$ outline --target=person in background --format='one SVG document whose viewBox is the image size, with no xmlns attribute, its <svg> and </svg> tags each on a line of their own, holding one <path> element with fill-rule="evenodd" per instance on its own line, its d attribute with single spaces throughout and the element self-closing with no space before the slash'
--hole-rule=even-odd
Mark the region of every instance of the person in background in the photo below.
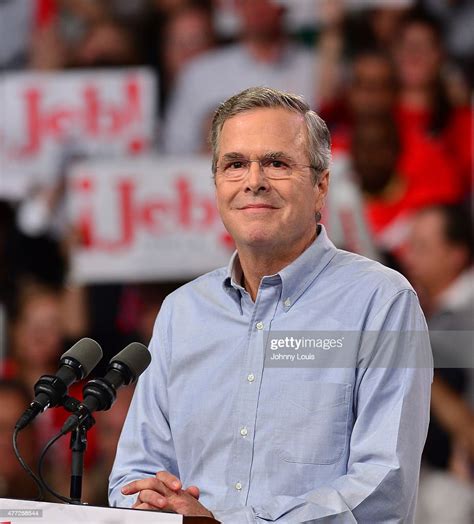
<svg viewBox="0 0 474 524">
<path fill-rule="evenodd" d="M 472 501 L 472 468 L 474 461 L 474 378 L 472 362 L 474 319 L 474 242 L 470 212 L 460 206 L 429 206 L 417 213 L 413 220 L 404 258 L 404 268 L 418 293 L 427 318 L 436 366 L 432 392 L 430 426 L 424 451 L 419 502 L 419 524 L 435 524 L 449 522 L 469 524 L 474 508 Z"/>
<path fill-rule="evenodd" d="M 400 22 L 410 8 L 415 4 L 415 0 L 400 0 L 393 2 L 383 0 L 373 1 L 367 2 L 374 6 L 368 10 L 368 21 L 371 40 L 375 46 L 381 49 L 390 49 L 398 39 Z"/>
<path fill-rule="evenodd" d="M 17 381 L 10 379 L 0 379 L 0 470 L 0 497 L 5 498 L 32 499 L 39 494 L 33 481 L 22 468 L 13 452 L 12 443 L 12 436 L 14 425 L 31 400 L 30 395 L 24 385 Z M 34 467 L 38 452 L 35 426 L 31 424 L 20 433 L 18 440 L 18 446 L 21 454 L 26 463 Z"/>
<path fill-rule="evenodd" d="M 367 50 L 357 55 L 350 71 L 350 84 L 344 97 L 331 109 L 327 107 L 326 116 L 330 120 L 333 132 L 332 153 L 331 185 L 333 189 L 329 193 L 322 220 L 337 247 L 358 253 L 373 259 L 379 259 L 381 255 L 373 237 L 371 224 L 365 210 L 364 193 L 366 189 L 359 175 L 354 172 L 351 150 L 352 134 L 355 122 L 379 115 L 385 115 L 389 122 L 395 99 L 395 88 L 393 68 L 387 56 L 376 50 Z M 381 178 L 384 185 L 384 174 L 372 171 L 370 176 Z M 374 152 L 374 157 L 370 157 L 366 160 L 373 162 L 378 153 Z"/>
<path fill-rule="evenodd" d="M 368 48 L 356 54 L 351 63 L 348 76 L 348 84 L 342 97 L 331 107 L 324 114 L 327 119 L 333 137 L 332 146 L 333 153 L 346 152 L 350 150 L 352 127 L 356 121 L 364 118 L 383 114 L 390 118 L 396 104 L 396 78 L 393 64 L 388 54 L 375 48 Z"/>
<path fill-rule="evenodd" d="M 394 50 L 394 57 L 399 85 L 399 91 L 396 115 L 405 156 L 407 161 L 406 170 L 416 176 L 432 177 L 436 171 L 440 178 L 458 186 L 452 196 L 460 200 L 467 196 L 472 189 L 471 171 L 472 165 L 472 112 L 468 105 L 456 108 L 448 96 L 445 81 L 442 75 L 442 67 L 445 62 L 441 28 L 434 18 L 421 11 L 410 11 L 401 22 L 399 34 Z"/>
<path fill-rule="evenodd" d="M 212 17 L 212 10 L 202 2 L 193 2 L 178 8 L 174 9 L 164 20 L 158 32 L 158 49 L 160 68 L 160 83 L 161 97 L 165 105 L 168 97 L 172 92 L 181 73 L 188 63 L 215 47 L 216 41 Z"/>
<path fill-rule="evenodd" d="M 77 45 L 71 53 L 70 62 L 71 67 L 80 67 L 84 68 L 99 67 L 116 67 L 133 66 L 138 65 L 142 61 L 139 54 L 139 50 L 134 40 L 133 33 L 128 26 L 117 20 L 108 19 L 91 25 Z"/>
<path fill-rule="evenodd" d="M 441 168 L 429 170 L 431 159 L 420 152 L 418 157 L 423 159 L 427 170 L 420 172 L 412 170 L 411 158 L 403 146 L 398 127 L 389 114 L 383 113 L 378 115 L 374 114 L 357 120 L 353 126 L 351 151 L 352 167 L 356 177 L 359 181 L 365 198 L 365 212 L 377 247 L 391 257 L 391 264 L 396 267 L 406 241 L 412 214 L 424 206 L 441 203 L 450 203 L 456 200 L 458 187 L 448 166 L 443 171 Z"/>
<path fill-rule="evenodd" d="M 351 167 L 351 160 L 348 154 L 339 151 L 333 156 L 331 168 L 331 191 L 328 195 L 322 215 L 321 221 L 325 226 L 333 242 L 338 248 L 353 252 L 374 260 L 381 260 L 381 254 L 375 244 L 365 212 L 364 196 L 361 190 L 359 181 Z"/>
<path fill-rule="evenodd" d="M 35 0 L 34 7 L 36 11 L 37 25 L 36 30 L 33 32 L 29 52 L 29 68 L 40 71 L 54 71 L 64 69 L 69 65 L 73 51 L 83 37 L 88 27 L 104 20 L 110 15 L 105 3 L 100 1 L 92 2 L 85 0 Z"/>
<path fill-rule="evenodd" d="M 40 375 L 55 372 L 58 359 L 65 348 L 65 335 L 63 325 L 61 291 L 46 285 L 33 282 L 26 282 L 18 290 L 15 311 L 11 318 L 12 322 L 10 341 L 10 354 L 12 362 L 13 374 L 31 393 L 35 383 Z"/>
<path fill-rule="evenodd" d="M 62 288 L 56 288 L 40 283 L 32 281 L 27 281 L 18 286 L 16 304 L 10 314 L 10 326 L 6 360 L 3 367 L 3 377 L 12 378 L 21 383 L 33 398 L 34 394 L 34 385 L 42 375 L 56 373 L 60 356 L 77 340 L 79 333 L 75 333 L 74 338 L 69 339 L 68 325 L 71 325 L 71 319 L 65 319 L 65 315 L 78 313 L 77 309 L 66 303 L 71 299 L 64 299 L 67 295 Z M 35 421 L 37 434 L 38 445 L 42 446 L 60 429 L 65 415 L 62 410 L 48 409 Z M 77 397 L 81 394 L 81 383 L 76 383 L 70 390 L 70 394 Z M 65 446 L 61 451 L 64 454 L 68 452 Z"/>
<path fill-rule="evenodd" d="M 35 27 L 35 0 L 4 0 L 0 2 L 0 72 L 12 70 L 20 70 L 28 67 L 28 57 L 31 44 L 31 35 Z"/>
<path fill-rule="evenodd" d="M 474 245 L 472 233 L 472 217 L 467 209 L 461 206 L 452 206 L 447 205 L 426 207 L 415 216 L 412 224 L 404 262 L 407 272 L 418 291 L 423 308 L 429 319 L 440 315 L 447 310 L 473 307 L 474 295 Z"/>
<path fill-rule="evenodd" d="M 172 154 L 188 154 L 208 152 L 207 138 L 213 111 L 215 106 L 234 93 L 252 85 L 266 85 L 301 94 L 313 105 L 317 105 L 315 83 L 317 67 L 314 53 L 289 42 L 284 29 L 284 7 L 274 0 L 236 0 L 236 6 L 241 24 L 241 34 L 237 43 L 200 56 L 186 67 L 179 79 L 176 88 L 169 101 L 163 128 L 163 151 Z"/>
<path fill-rule="evenodd" d="M 356 252 L 373 259 L 384 259 L 388 263 L 394 265 L 392 260 L 387 259 L 387 250 L 375 236 L 371 217 L 367 210 L 367 196 L 381 190 L 392 176 L 393 163 L 397 159 L 382 153 L 379 149 L 373 150 L 363 149 L 363 159 L 357 159 L 365 164 L 360 173 L 354 165 L 353 150 L 353 133 L 361 127 L 359 123 L 377 120 L 383 122 L 382 126 L 390 126 L 396 98 L 396 81 L 392 62 L 387 54 L 375 48 L 368 48 L 355 54 L 349 69 L 348 84 L 342 96 L 330 106 L 325 107 L 323 114 L 332 132 L 332 142 L 333 164 L 331 172 L 331 184 L 333 189 L 329 194 L 327 204 L 323 214 L 323 221 L 327 226 L 334 243 L 341 248 Z M 389 137 L 382 131 L 382 136 L 376 136 L 371 136 L 382 143 Z M 387 148 L 394 146 L 395 157 L 399 152 L 398 143 L 390 143 Z M 381 166 L 384 160 L 390 165 Z M 392 128 L 392 139 L 396 132 Z"/>
<path fill-rule="evenodd" d="M 123 2 L 119 0 L 96 1 L 80 0 L 37 0 L 37 10 L 38 26 L 33 35 L 29 61 L 30 68 L 37 70 L 58 70 L 73 67 L 98 67 L 135 65 L 142 60 L 140 42 L 142 23 L 147 14 L 146 0 L 136 0 L 132 2 Z"/>
<path fill-rule="evenodd" d="M 325 116 L 326 110 L 339 100 L 344 86 L 342 79 L 345 45 L 347 37 L 345 30 L 346 18 L 346 13 L 343 0 L 335 0 L 313 3 L 319 19 L 320 25 L 317 45 L 313 46 L 318 64 L 315 95 L 319 100 L 319 112 Z"/>
<path fill-rule="evenodd" d="M 474 4 L 469 0 L 422 0 L 422 5 L 434 16 L 435 16 L 443 28 L 443 38 L 446 47 L 450 55 L 454 58 L 456 67 L 460 69 L 471 87 L 474 82 L 474 32 L 471 30 L 474 25 Z"/>
</svg>

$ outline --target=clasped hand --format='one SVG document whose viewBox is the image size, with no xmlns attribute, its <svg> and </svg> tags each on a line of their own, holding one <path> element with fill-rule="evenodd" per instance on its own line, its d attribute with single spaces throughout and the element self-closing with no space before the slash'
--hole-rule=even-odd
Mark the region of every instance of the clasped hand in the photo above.
<svg viewBox="0 0 474 524">
<path fill-rule="evenodd" d="M 213 517 L 212 513 L 199 502 L 200 492 L 198 486 L 190 486 L 184 490 L 181 482 L 177 477 L 166 471 L 159 471 L 154 477 L 133 481 L 123 487 L 121 491 L 123 495 L 131 495 L 138 493 L 137 501 L 131 506 L 135 509 L 156 510 L 168 510 L 182 515 L 193 516 L 204 516 Z"/>
</svg>

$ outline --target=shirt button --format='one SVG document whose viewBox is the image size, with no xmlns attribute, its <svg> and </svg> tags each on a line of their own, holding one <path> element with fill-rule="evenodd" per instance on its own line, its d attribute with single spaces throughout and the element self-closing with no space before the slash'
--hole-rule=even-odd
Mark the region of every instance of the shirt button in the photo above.
<svg viewBox="0 0 474 524">
<path fill-rule="evenodd" d="M 242 490 L 242 486 L 241 482 L 237 482 L 235 485 L 235 489 L 239 491 Z"/>
<path fill-rule="evenodd" d="M 258 330 L 262 330 L 264 327 L 264 323 L 261 321 L 260 321 L 256 323 L 256 327 Z"/>
<path fill-rule="evenodd" d="M 292 299 L 288 298 L 284 301 L 284 306 L 286 307 L 290 307 L 291 305 L 291 300 Z"/>
<path fill-rule="evenodd" d="M 248 435 L 248 431 L 246 427 L 244 427 L 240 429 L 240 435 L 244 437 Z"/>
<path fill-rule="evenodd" d="M 253 382 L 255 379 L 254 373 L 253 375 L 252 373 L 248 375 L 247 378 L 248 382 Z"/>
</svg>

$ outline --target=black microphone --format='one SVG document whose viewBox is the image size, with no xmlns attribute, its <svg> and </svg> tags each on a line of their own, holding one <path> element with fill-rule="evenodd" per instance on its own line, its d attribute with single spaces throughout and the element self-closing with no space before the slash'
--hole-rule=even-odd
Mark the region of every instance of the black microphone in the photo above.
<svg viewBox="0 0 474 524">
<path fill-rule="evenodd" d="M 16 423 L 15 429 L 21 430 L 35 418 L 40 413 L 49 407 L 53 407 L 58 406 L 66 395 L 68 389 L 71 384 L 86 377 L 98 363 L 101 359 L 103 354 L 100 345 L 95 341 L 89 338 L 82 338 L 60 357 L 60 367 L 55 375 L 42 375 L 34 386 L 35 398 Z"/>
<path fill-rule="evenodd" d="M 76 412 L 69 417 L 64 424 L 61 431 L 64 434 L 74 429 L 79 425 L 87 421 L 90 425 L 93 411 L 109 410 L 116 399 L 116 392 L 120 387 L 134 383 L 150 364 L 151 360 L 151 355 L 148 349 L 144 345 L 137 342 L 133 342 L 112 358 L 109 363 L 104 377 L 91 380 L 83 387 L 83 401 L 79 406 Z"/>
</svg>

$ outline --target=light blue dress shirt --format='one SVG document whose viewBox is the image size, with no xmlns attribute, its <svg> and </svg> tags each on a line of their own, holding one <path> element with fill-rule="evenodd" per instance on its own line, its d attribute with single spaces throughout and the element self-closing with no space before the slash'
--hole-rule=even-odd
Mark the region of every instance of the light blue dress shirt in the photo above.
<svg viewBox="0 0 474 524">
<path fill-rule="evenodd" d="M 224 524 L 276 522 L 280 523 L 408 523 L 413 522 L 421 454 L 428 427 L 432 374 L 430 345 L 416 343 L 409 350 L 421 354 L 425 366 L 371 366 L 357 348 L 350 349 L 353 365 L 325 366 L 287 362 L 283 367 L 271 363 L 264 345 L 270 333 L 333 333 L 426 332 L 426 324 L 416 296 L 409 283 L 400 274 L 363 257 L 334 248 L 322 226 L 315 241 L 298 259 L 277 274 L 262 279 L 255 302 L 240 284 L 241 270 L 236 253 L 227 268 L 215 270 L 178 289 L 165 300 L 157 319 L 151 344 L 152 363 L 139 381 L 119 443 L 109 487 L 110 505 L 130 507 L 137 496 L 125 497 L 119 491 L 124 484 L 166 470 L 179 477 L 185 486 L 196 485 L 201 489 L 200 501 Z M 371 358 L 403 349 L 381 341 L 374 344 Z M 325 357 L 337 354 L 327 350 Z"/>
</svg>

